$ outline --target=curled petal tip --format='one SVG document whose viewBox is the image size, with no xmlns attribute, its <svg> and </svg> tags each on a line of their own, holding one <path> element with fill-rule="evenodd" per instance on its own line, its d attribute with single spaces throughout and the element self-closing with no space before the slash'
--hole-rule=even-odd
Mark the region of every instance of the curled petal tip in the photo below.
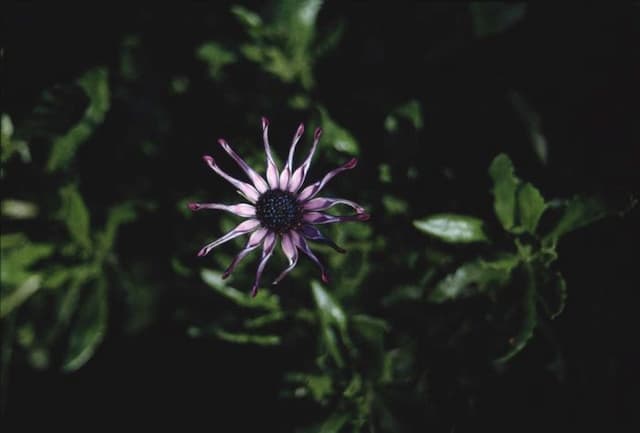
<svg viewBox="0 0 640 433">
<path fill-rule="evenodd" d="M 228 278 L 230 276 L 230 272 L 229 271 L 225 271 L 222 275 L 221 277 L 223 280 Z"/>
<path fill-rule="evenodd" d="M 204 161 L 208 164 L 213 164 L 215 163 L 214 158 L 209 155 L 205 155 L 202 157 Z"/>
<path fill-rule="evenodd" d="M 304 132 L 304 124 L 302 123 L 300 123 L 297 129 L 296 133 L 296 137 L 301 137 Z"/>
<path fill-rule="evenodd" d="M 254 299 L 257 294 L 258 290 L 258 286 L 256 285 L 255 284 L 252 288 L 250 295 Z"/>
<path fill-rule="evenodd" d="M 201 205 L 198 203 L 188 203 L 188 208 L 193 211 L 196 211 L 201 209 Z"/>
<path fill-rule="evenodd" d="M 225 139 L 221 138 L 220 137 L 217 141 L 220 145 L 224 147 L 225 145 L 226 147 L 227 143 Z"/>
<path fill-rule="evenodd" d="M 326 272 L 322 272 L 321 278 L 324 283 L 327 284 L 331 281 L 330 280 L 328 274 Z"/>
<path fill-rule="evenodd" d="M 322 128 L 319 127 L 315 129 L 314 135 L 314 139 L 317 140 L 320 138 L 323 132 Z"/>
<path fill-rule="evenodd" d="M 202 257 L 206 255 L 206 253 L 204 249 L 201 249 L 197 254 L 198 257 Z"/>
<path fill-rule="evenodd" d="M 261 119 L 262 125 L 263 130 L 269 126 L 269 120 L 265 117 L 263 116 Z"/>
<path fill-rule="evenodd" d="M 360 213 L 356 215 L 356 216 L 359 221 L 366 221 L 370 219 L 370 214 L 366 213 Z"/>
<path fill-rule="evenodd" d="M 358 161 L 357 158 L 352 158 L 352 159 L 348 161 L 345 165 L 345 168 L 350 169 L 354 168 L 357 164 Z"/>
</svg>

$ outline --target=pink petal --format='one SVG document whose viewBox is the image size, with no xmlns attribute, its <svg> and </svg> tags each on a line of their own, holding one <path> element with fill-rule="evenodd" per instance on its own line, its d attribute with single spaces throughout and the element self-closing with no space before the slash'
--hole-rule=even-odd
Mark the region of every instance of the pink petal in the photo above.
<svg viewBox="0 0 640 433">
<path fill-rule="evenodd" d="M 202 157 L 212 170 L 213 170 L 239 190 L 240 193 L 253 203 L 255 203 L 258 199 L 260 194 L 258 192 L 253 186 L 234 178 L 226 173 L 221 169 L 217 165 L 212 157 L 208 155 Z"/>
<path fill-rule="evenodd" d="M 268 132 L 269 121 L 266 117 L 262 117 L 263 142 L 264 142 L 266 156 L 267 158 L 267 171 L 266 173 L 267 181 L 271 189 L 275 189 L 279 188 L 279 181 L 278 170 L 277 166 L 274 162 L 269 143 Z"/>
<path fill-rule="evenodd" d="M 338 204 L 343 204 L 349 206 L 354 209 L 357 213 L 361 214 L 366 212 L 364 208 L 352 201 L 344 199 L 337 199 L 320 197 L 309 200 L 303 206 L 305 210 L 310 211 L 318 211 L 325 210 L 334 206 Z"/>
<path fill-rule="evenodd" d="M 250 179 L 258 192 L 263 193 L 268 189 L 267 184 L 264 179 L 247 164 L 231 147 L 224 139 L 219 139 L 218 142 L 223 148 L 236 162 L 247 175 Z"/>
<path fill-rule="evenodd" d="M 228 241 L 237 237 L 253 231 L 261 224 L 257 219 L 248 219 L 237 226 L 232 230 L 225 235 L 218 239 L 206 245 L 198 252 L 198 256 L 204 256 L 208 254 L 212 249 Z"/>
<path fill-rule="evenodd" d="M 257 228 L 250 236 L 244 248 L 238 253 L 222 276 L 223 279 L 226 279 L 233 271 L 242 259 L 261 244 L 269 230 L 265 228 Z"/>
<path fill-rule="evenodd" d="M 297 168 L 294 172 L 289 183 L 289 191 L 293 192 L 297 192 L 304 182 L 310 166 L 311 161 L 316 149 L 323 131 L 321 128 L 316 128 L 314 135 L 314 139 L 311 150 L 302 165 Z"/>
<path fill-rule="evenodd" d="M 284 254 L 287 258 L 289 262 L 289 266 L 274 280 L 273 285 L 277 284 L 296 266 L 298 259 L 298 252 L 293 240 L 292 235 L 296 233 L 292 231 L 292 234 L 286 234 L 282 235 L 281 244 L 281 248 Z"/>
<path fill-rule="evenodd" d="M 329 280 L 325 267 L 310 249 L 307 244 L 303 237 L 296 234 L 293 238 L 294 244 L 306 255 L 318 266 L 321 271 L 321 277 L 323 282 L 327 283 Z M 295 233 L 294 231 L 290 233 Z"/>
<path fill-rule="evenodd" d="M 252 287 L 251 294 L 252 298 L 256 296 L 260 282 L 260 278 L 267 263 L 274 251 L 275 246 L 277 237 L 276 237 L 275 233 L 268 233 L 265 238 L 263 244 L 263 253 L 256 272 L 256 276 L 255 281 Z"/>
<path fill-rule="evenodd" d="M 303 220 L 308 223 L 315 224 L 328 224 L 340 222 L 357 221 L 365 221 L 370 218 L 369 214 L 365 213 L 361 213 L 354 215 L 339 216 L 335 216 L 327 214 L 320 212 L 308 212 L 303 215 Z"/>
<path fill-rule="evenodd" d="M 357 163 L 357 159 L 355 157 L 348 161 L 348 162 L 326 174 L 322 180 L 318 181 L 313 184 L 308 186 L 302 190 L 298 196 L 298 199 L 301 201 L 307 200 L 312 198 L 335 176 L 343 171 L 351 169 L 355 167 Z"/>
<path fill-rule="evenodd" d="M 246 217 L 255 217 L 255 207 L 252 205 L 243 203 L 234 205 L 228 205 L 213 203 L 189 203 L 188 206 L 192 211 L 196 211 L 204 209 L 208 209 L 221 210 L 229 212 L 239 216 Z"/>
<path fill-rule="evenodd" d="M 324 243 L 330 246 L 340 253 L 345 253 L 346 251 L 333 242 L 331 239 L 325 236 L 314 226 L 310 224 L 304 224 L 299 231 L 305 238 L 310 240 L 319 242 Z"/>
</svg>

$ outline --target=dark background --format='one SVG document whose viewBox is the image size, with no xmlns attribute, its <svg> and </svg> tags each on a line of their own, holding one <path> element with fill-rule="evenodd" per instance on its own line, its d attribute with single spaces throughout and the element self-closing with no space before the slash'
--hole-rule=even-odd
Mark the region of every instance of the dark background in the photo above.
<svg viewBox="0 0 640 433">
<path fill-rule="evenodd" d="M 638 186 L 638 5 L 529 4 L 523 19 L 502 33 L 476 39 L 467 5 L 431 3 L 374 4 L 365 2 L 328 2 L 321 11 L 320 25 L 342 17 L 347 25 L 339 46 L 315 65 L 315 95 L 361 143 L 361 176 L 375 176 L 377 163 L 389 162 L 393 167 L 421 163 L 426 173 L 414 184 L 393 184 L 411 200 L 416 215 L 451 209 L 482 215 L 491 214 L 486 169 L 496 152 L 508 152 L 521 176 L 555 197 L 581 192 L 603 196 L 613 208 L 622 209 Z M 228 15 L 229 4 L 192 4 L 162 8 L 14 5 L 3 12 L 2 108 L 17 122 L 28 115 L 44 88 L 73 79 L 89 67 L 104 64 L 116 68 L 124 35 L 141 34 L 152 73 L 140 80 L 134 107 L 113 103 L 107 119 L 113 128 L 99 132 L 104 147 L 82 147 L 78 172 L 90 169 L 96 175 L 82 185 L 98 207 L 127 191 L 136 172 L 151 180 L 144 191 L 158 198 L 159 208 L 144 226 L 122 231 L 124 256 L 148 255 L 154 269 L 169 280 L 153 324 L 137 335 L 125 334 L 120 325 L 117 299 L 106 340 L 91 361 L 78 372 L 36 371 L 18 362 L 11 367 L 4 423 L 30 424 L 45 419 L 58 426 L 80 426 L 87 417 L 96 425 L 134 417 L 154 422 L 170 419 L 186 426 L 198 420 L 214 431 L 288 431 L 313 419 L 316 409 L 278 398 L 281 369 L 291 365 L 296 348 L 267 349 L 185 338 L 184 324 L 174 321 L 174 307 L 189 302 L 189 290 L 174 286 L 162 260 L 180 242 L 171 215 L 162 211 L 173 207 L 181 192 L 209 179 L 197 160 L 216 135 L 241 129 L 242 105 L 252 105 L 248 97 L 271 83 L 239 74 L 231 79 L 244 87 L 244 100 L 227 112 L 218 90 L 206 84 L 201 64 L 193 57 L 194 47 L 205 40 L 242 38 L 242 30 Z M 440 350 L 432 362 L 440 378 L 433 385 L 441 397 L 406 415 L 409 423 L 437 431 L 527 430 L 568 431 L 597 427 L 612 431 L 631 431 L 638 422 L 639 351 L 637 325 L 637 209 L 622 218 L 614 216 L 567 237 L 560 246 L 560 263 L 570 291 L 567 310 L 549 325 L 564 356 L 561 381 L 547 369 L 549 339 L 535 338 L 502 374 L 495 374 L 479 362 L 474 349 Z M 385 145 L 384 119 L 389 110 L 411 97 L 423 103 L 425 129 L 406 137 L 406 148 Z M 524 125 L 507 97 L 515 89 L 538 112 L 549 147 L 549 162 L 545 167 L 533 157 Z M 140 166 L 118 142 L 123 133 L 135 136 L 147 128 L 163 145 L 152 166 Z M 191 76 L 191 86 L 202 90 L 174 99 L 156 91 L 165 78 L 176 73 Z M 297 120 L 291 111 L 274 104 L 269 116 L 282 137 Z M 374 221 L 374 230 L 410 236 L 388 220 Z M 450 385 L 461 371 L 473 380 L 464 389 Z M 3 181 L 3 191 L 26 191 L 30 186 Z M 164 240 L 150 251 L 140 245 L 159 236 Z M 371 203 L 380 192 L 373 189 L 361 193 Z M 372 289 L 372 306 L 381 289 Z"/>
</svg>

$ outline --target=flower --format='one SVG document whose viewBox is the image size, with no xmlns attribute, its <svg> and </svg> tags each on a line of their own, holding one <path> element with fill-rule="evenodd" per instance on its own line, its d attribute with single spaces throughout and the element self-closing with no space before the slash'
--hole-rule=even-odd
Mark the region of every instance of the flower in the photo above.
<svg viewBox="0 0 640 433">
<path fill-rule="evenodd" d="M 325 243 L 342 253 L 346 252 L 320 232 L 315 225 L 352 221 L 364 221 L 370 218 L 363 207 L 349 200 L 336 198 L 317 197 L 317 195 L 331 179 L 341 172 L 354 168 L 358 161 L 354 158 L 326 174 L 322 179 L 302 188 L 313 156 L 322 134 L 322 128 L 315 129 L 313 144 L 307 157 L 297 169 L 293 170 L 293 159 L 296 146 L 304 133 L 304 125 L 300 124 L 293 138 L 286 163 L 283 170 L 279 172 L 271 152 L 268 136 L 269 121 L 262 117 L 262 128 L 266 159 L 266 180 L 249 166 L 231 147 L 223 138 L 217 141 L 250 179 L 251 183 L 244 182 L 229 175 L 218 166 L 213 157 L 206 155 L 202 158 L 210 168 L 234 186 L 239 194 L 250 202 L 231 205 L 212 203 L 189 203 L 189 208 L 193 211 L 204 209 L 224 210 L 247 219 L 225 235 L 206 245 L 198 252 L 198 256 L 205 256 L 214 248 L 241 235 L 249 234 L 246 245 L 237 255 L 223 274 L 223 278 L 227 278 L 243 258 L 262 245 L 262 255 L 258 265 L 250 296 L 256 295 L 263 271 L 279 240 L 282 251 L 288 260 L 288 265 L 272 283 L 277 285 L 298 263 L 298 250 L 312 260 L 320 269 L 323 282 L 328 282 L 328 276 L 324 266 L 308 246 L 307 240 Z M 337 216 L 322 212 L 338 204 L 349 206 L 356 211 L 353 215 Z"/>
</svg>

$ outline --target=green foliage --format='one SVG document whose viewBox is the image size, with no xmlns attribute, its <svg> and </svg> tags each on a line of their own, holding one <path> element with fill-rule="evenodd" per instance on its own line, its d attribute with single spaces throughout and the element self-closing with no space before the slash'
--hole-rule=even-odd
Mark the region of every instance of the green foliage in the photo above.
<svg viewBox="0 0 640 433">
<path fill-rule="evenodd" d="M 481 242 L 489 240 L 483 228 L 483 221 L 477 218 L 468 216 L 452 214 L 437 214 L 412 222 L 418 230 L 435 237 L 445 242 L 452 243 L 460 243 Z"/>
</svg>

